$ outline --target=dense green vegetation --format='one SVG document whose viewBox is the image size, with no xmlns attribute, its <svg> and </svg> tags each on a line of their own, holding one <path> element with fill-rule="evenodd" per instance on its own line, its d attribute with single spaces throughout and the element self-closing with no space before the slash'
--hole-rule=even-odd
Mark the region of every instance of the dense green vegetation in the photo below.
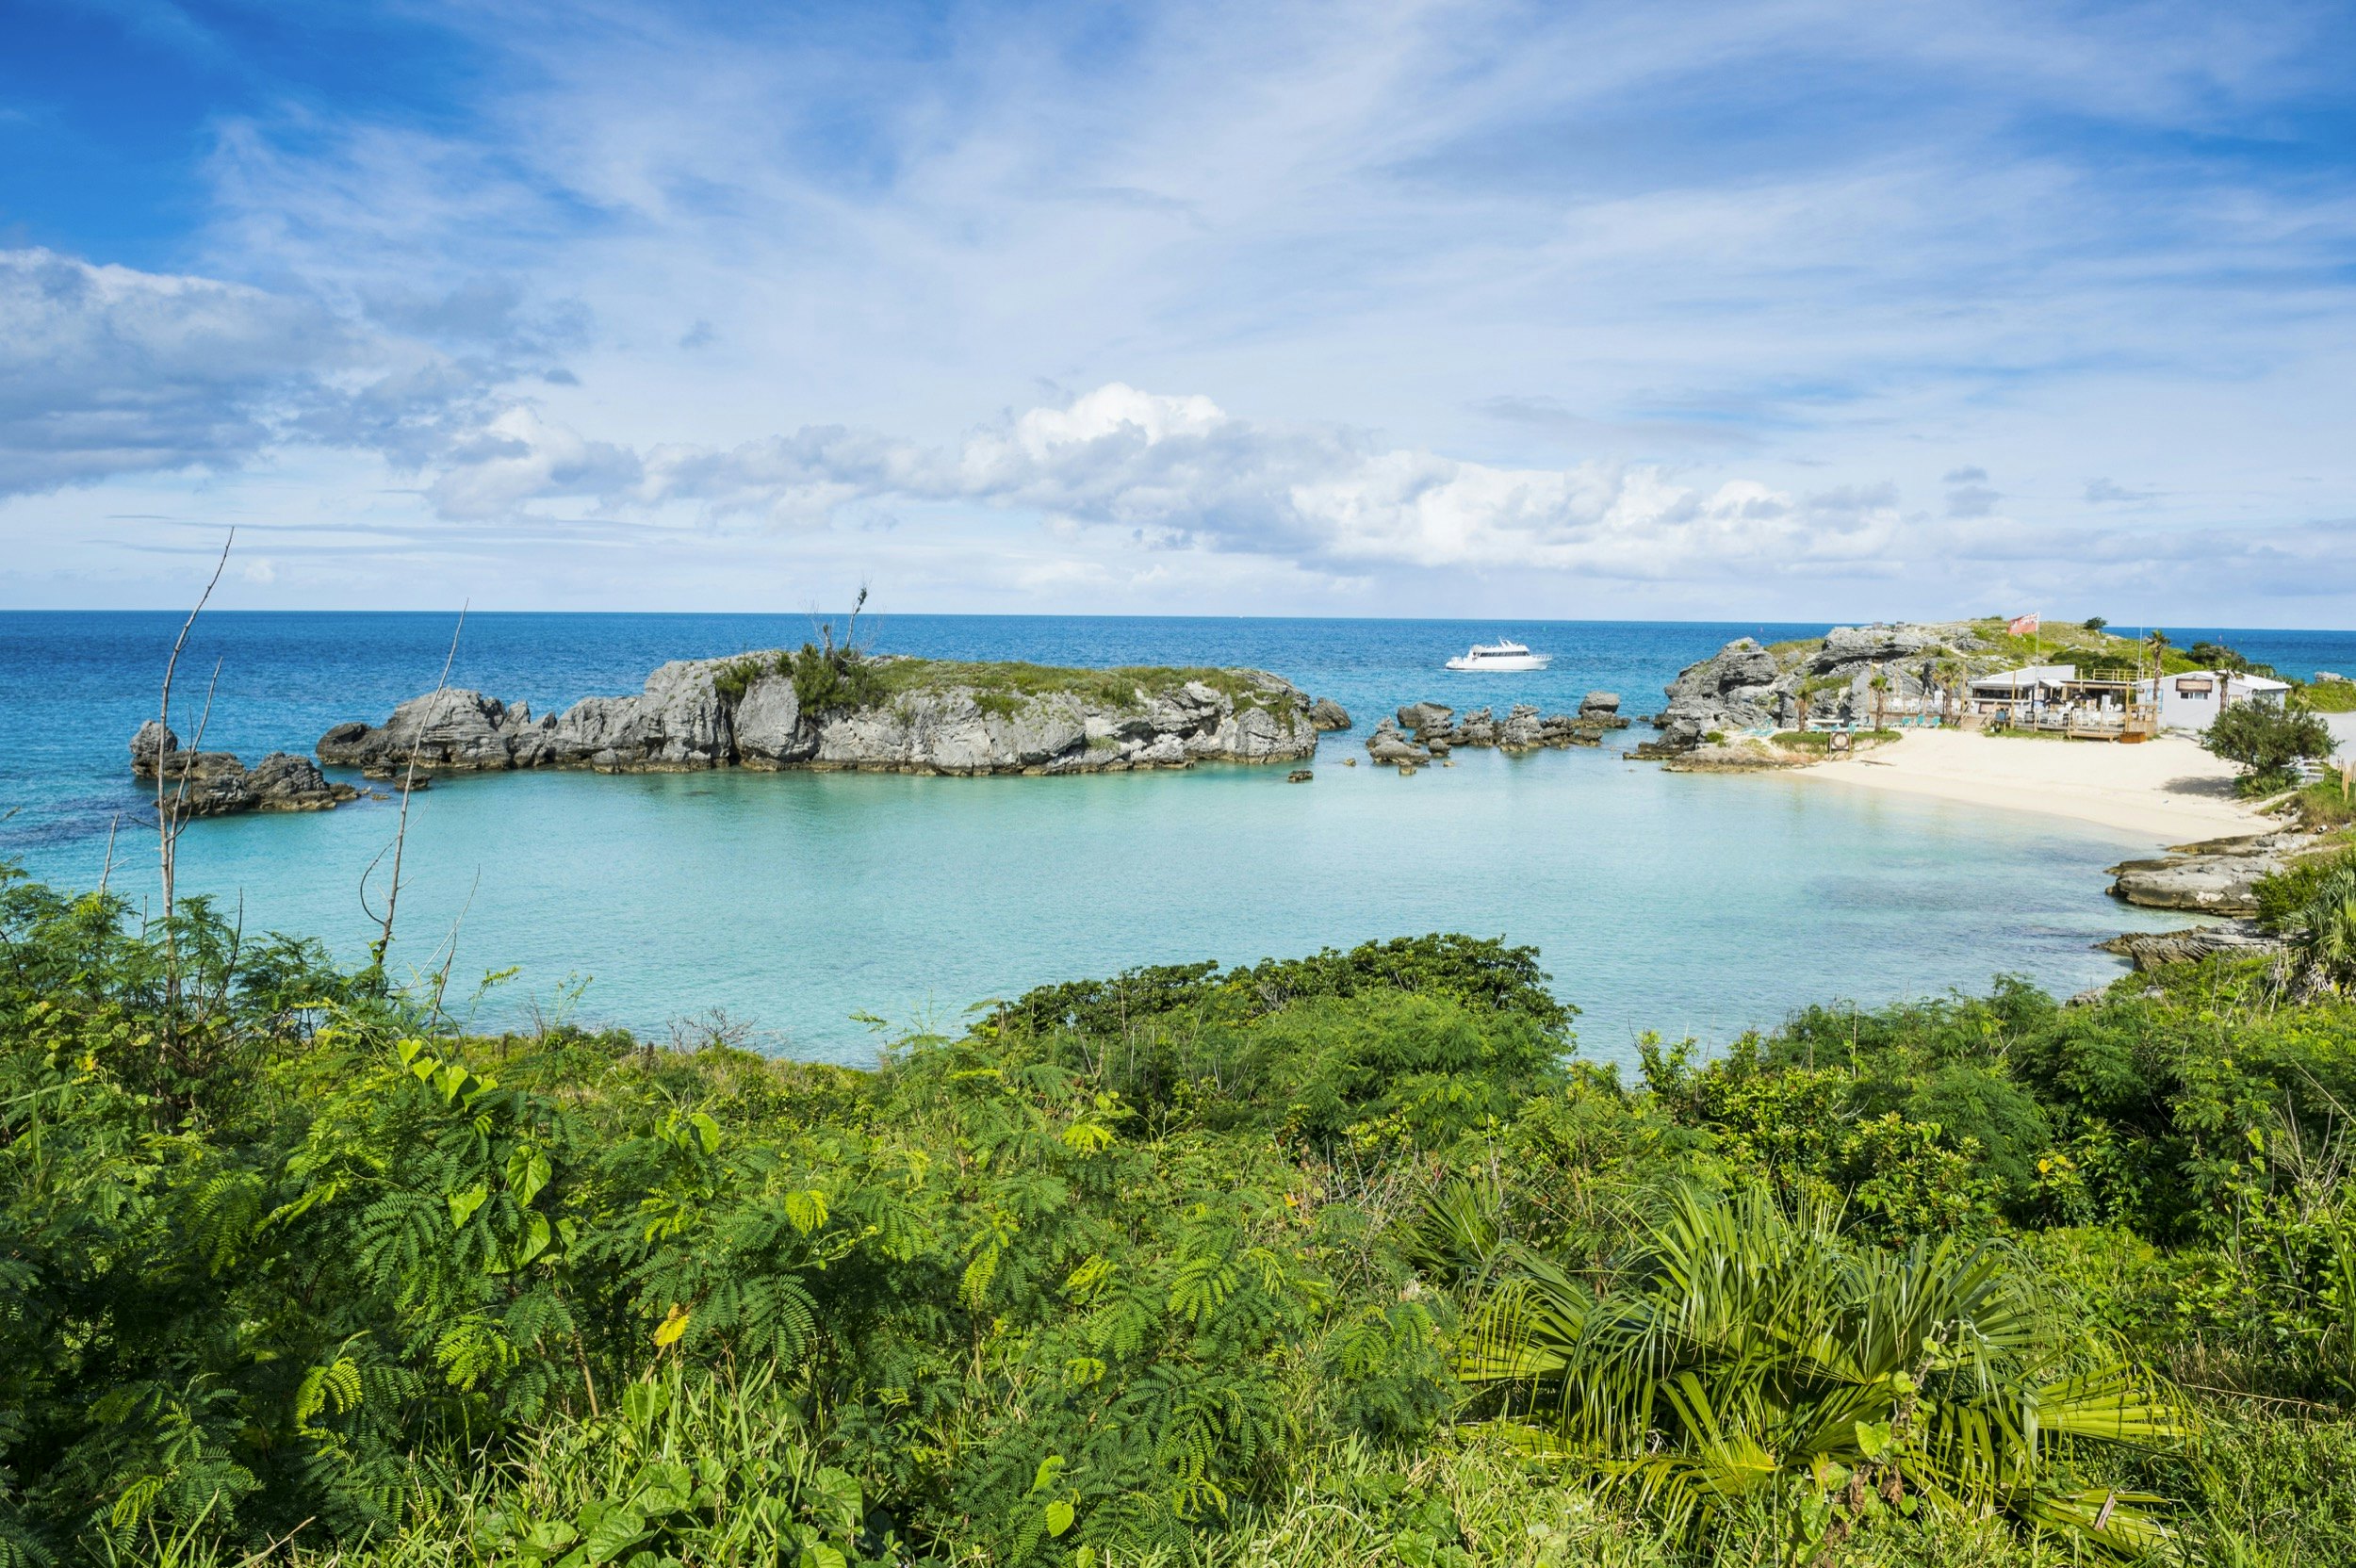
<svg viewBox="0 0 2356 1568">
<path fill-rule="evenodd" d="M 1630 1079 L 1570 1054 L 1572 1020 L 1526 949 L 1435 936 L 1230 970 L 1192 964 L 1040 989 L 982 1016 L 962 1036 L 900 1040 L 873 1073 L 578 1032 L 462 1038 L 417 1001 L 287 940 L 248 941 L 201 903 L 143 930 L 121 902 L 7 879 L 0 892 L 0 1563 L 858 1564 L 1970 1564 L 2120 1559 L 2282 1565 L 2356 1561 L 2355 1004 L 2321 989 L 2299 998 L 2266 964 L 2186 967 L 2067 1006 L 2017 981 L 1974 999 L 1809 1011 L 1716 1057 L 1649 1040 Z"/>
<path fill-rule="evenodd" d="M 1271 694 L 1236 671 L 1207 667 L 1158 667 L 1068 668 L 1016 662 L 973 662 L 895 658 L 876 667 L 887 694 L 895 694 L 957 686 L 971 689 L 986 711 L 1010 712 L 1035 696 L 1061 694 L 1117 710 L 1142 708 L 1143 699 L 1169 693 L 1189 682 L 1199 682 L 1229 697 L 1239 708 L 1271 706 Z"/>
<path fill-rule="evenodd" d="M 2300 688 L 2299 702 L 2311 711 L 2330 713 L 2356 712 L 2356 680 L 2342 679 L 2320 679 Z"/>
<path fill-rule="evenodd" d="M 971 690 L 984 711 L 1008 716 L 1035 697 L 1064 694 L 1113 710 L 1140 710 L 1145 700 L 1196 681 L 1228 696 L 1238 708 L 1269 707 L 1278 699 L 1237 671 L 1206 667 L 1159 667 L 1067 668 L 1015 662 L 982 662 L 872 656 L 829 645 L 805 644 L 800 650 L 742 657 L 722 667 L 714 678 L 715 690 L 730 701 L 740 700 L 755 680 L 774 672 L 792 678 L 800 708 L 814 713 L 881 704 L 906 694 L 958 687 Z"/>
</svg>

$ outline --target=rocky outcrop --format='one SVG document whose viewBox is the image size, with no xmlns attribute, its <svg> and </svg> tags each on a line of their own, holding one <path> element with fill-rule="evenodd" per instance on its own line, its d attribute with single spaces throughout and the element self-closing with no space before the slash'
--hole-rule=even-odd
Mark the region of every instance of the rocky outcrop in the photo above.
<svg viewBox="0 0 2356 1568">
<path fill-rule="evenodd" d="M 1402 734 L 1395 719 L 1386 718 L 1381 721 L 1366 743 L 1372 761 L 1412 766 L 1432 760 L 1432 754 L 1429 748 Z"/>
<path fill-rule="evenodd" d="M 542 716 L 473 691 L 444 690 L 406 701 L 382 725 L 343 724 L 321 736 L 319 759 L 388 778 L 410 765 L 446 773 L 571 766 L 608 772 L 679 771 L 728 766 L 887 771 L 955 775 L 1101 772 L 1187 766 L 1199 761 L 1280 762 L 1306 760 L 1317 749 L 1317 703 L 1280 676 L 1251 670 L 1210 672 L 1218 681 L 1170 676 L 1108 698 L 1097 672 L 1074 671 L 1066 690 L 1027 672 L 1024 684 L 994 682 L 987 667 L 943 666 L 966 678 L 931 678 L 925 662 L 882 660 L 884 698 L 814 713 L 802 703 L 784 658 L 774 653 L 665 663 L 634 696 L 584 698 L 560 713 Z"/>
<path fill-rule="evenodd" d="M 1366 743 L 1373 760 L 1411 765 L 1444 758 L 1459 747 L 1493 747 L 1509 752 L 1599 743 L 1603 731 L 1627 724 L 1609 711 L 1544 715 L 1532 705 L 1515 705 L 1501 721 L 1489 707 L 1471 710 L 1459 718 L 1452 708 L 1434 702 L 1415 702 L 1399 708 L 1396 717 L 1383 719 Z"/>
<path fill-rule="evenodd" d="M 2250 915 L 2258 909 L 2255 889 L 2258 880 L 2280 870 L 2304 841 L 2289 835 L 2261 835 L 2215 841 L 2182 847 L 2163 857 L 2127 861 L 2111 868 L 2113 895 L 2138 906 L 2232 916 Z"/>
<path fill-rule="evenodd" d="M 2136 972 L 2143 972 L 2171 964 L 2193 962 L 2218 956 L 2236 957 L 2274 957 L 2285 950 L 2284 940 L 2261 929 L 2253 920 L 2235 921 L 2165 932 L 2128 933 L 2097 945 L 2099 950 L 2129 958 Z"/>
<path fill-rule="evenodd" d="M 1333 699 L 1320 697 L 1310 705 L 1309 717 L 1313 727 L 1320 732 L 1346 731 L 1352 727 L 1352 720 L 1347 710 Z"/>
<path fill-rule="evenodd" d="M 1702 746 L 1710 735 L 1759 729 L 1795 729 L 1811 723 L 1869 723 L 1890 704 L 1911 704 L 1933 690 L 1922 679 L 1925 664 L 1976 672 L 2006 663 L 1965 622 L 1836 628 L 1816 643 L 1764 646 L 1752 638 L 1736 639 L 1710 658 L 1689 666 L 1667 687 L 1667 706 L 1653 721 L 1661 734 L 1636 750 L 1640 756 L 1666 757 Z"/>
<path fill-rule="evenodd" d="M 1577 717 L 1583 723 L 1602 728 L 1628 727 L 1630 721 L 1620 714 L 1621 697 L 1615 693 L 1590 691 L 1583 698 Z"/>
<path fill-rule="evenodd" d="M 358 792 L 350 786 L 329 782 L 312 760 L 283 752 L 270 753 L 250 771 L 232 753 L 182 751 L 176 735 L 158 721 L 151 720 L 141 725 L 129 743 L 135 777 L 161 781 L 163 808 L 178 817 L 219 816 L 254 810 L 309 810 L 329 808 L 357 797 Z"/>
</svg>

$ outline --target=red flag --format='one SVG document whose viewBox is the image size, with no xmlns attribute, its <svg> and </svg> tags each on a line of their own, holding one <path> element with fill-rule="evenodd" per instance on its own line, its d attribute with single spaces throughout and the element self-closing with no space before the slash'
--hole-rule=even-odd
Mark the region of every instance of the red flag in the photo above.
<svg viewBox="0 0 2356 1568">
<path fill-rule="evenodd" d="M 2019 616 L 2009 623 L 2008 633 L 2015 636 L 2035 636 L 2039 629 L 2039 617 L 2036 614 Z"/>
</svg>

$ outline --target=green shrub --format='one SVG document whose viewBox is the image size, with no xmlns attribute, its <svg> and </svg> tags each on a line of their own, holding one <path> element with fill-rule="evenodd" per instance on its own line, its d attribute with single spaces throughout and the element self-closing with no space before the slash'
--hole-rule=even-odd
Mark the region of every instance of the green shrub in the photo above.
<svg viewBox="0 0 2356 1568">
<path fill-rule="evenodd" d="M 2264 928 L 2278 933 L 2289 930 L 2327 881 L 2346 872 L 2356 871 L 2356 844 L 2322 853 L 2302 856 L 2278 871 L 2259 879 L 2253 890 L 2257 906 L 2256 919 Z"/>
<path fill-rule="evenodd" d="M 2244 767 L 2243 792 L 2253 795 L 2272 794 L 2296 783 L 2293 766 L 2301 760 L 2331 756 L 2335 743 L 2327 727 L 2315 714 L 2285 706 L 2250 700 L 2228 708 L 2214 719 L 2201 743 L 2212 753 Z"/>
</svg>

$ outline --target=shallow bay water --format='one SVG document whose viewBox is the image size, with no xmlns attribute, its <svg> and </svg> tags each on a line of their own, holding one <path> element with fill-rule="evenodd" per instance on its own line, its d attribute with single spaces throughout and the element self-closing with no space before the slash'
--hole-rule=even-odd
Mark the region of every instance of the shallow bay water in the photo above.
<svg viewBox="0 0 2356 1568">
<path fill-rule="evenodd" d="M 1474 751 L 1410 778 L 1366 763 L 1361 741 L 1378 714 L 1413 698 L 1567 708 L 1598 686 L 1648 711 L 1675 670 L 1738 634 L 1800 635 L 1822 628 L 902 617 L 877 628 L 883 648 L 1044 662 L 1258 663 L 1350 705 L 1360 728 L 1326 739 L 1309 785 L 1252 767 L 1069 778 L 953 779 L 833 774 L 514 775 L 444 780 L 414 800 L 396 964 L 433 967 L 455 928 L 454 1002 L 488 969 L 517 970 L 480 1004 L 484 1023 L 558 1013 L 663 1034 L 670 1021 L 724 1009 L 769 1050 L 853 1062 L 871 1060 L 881 1032 L 853 1015 L 953 1028 L 972 1003 L 1143 963 L 1253 959 L 1436 929 L 1536 944 L 1593 1056 L 1626 1060 L 1644 1029 L 1717 1042 L 1811 1001 L 1928 995 L 2015 972 L 2067 991 L 2120 972 L 2093 940 L 2165 922 L 2105 898 L 2102 867 L 2153 844 L 2054 819 L 1817 787 L 1790 777 L 1673 776 L 1602 748 L 1512 758 Z M 115 885 L 138 898 L 153 885 L 153 826 L 140 828 L 123 748 L 153 695 L 177 616 L 0 614 L 0 855 L 61 886 L 94 883 L 120 812 Z M 303 750 L 337 718 L 371 718 L 433 681 L 450 622 L 433 616 L 221 615 L 203 623 L 184 694 L 222 664 L 207 747 Z M 394 807 L 368 800 L 335 812 L 200 822 L 183 839 L 184 882 L 241 909 L 246 927 L 318 935 L 347 958 L 366 945 L 359 882 L 393 832 Z M 592 692 L 628 692 L 661 660 L 772 645 L 808 634 L 804 617 L 505 615 L 470 619 L 453 680 L 547 708 Z M 1450 678 L 1439 660 L 1499 630 L 1557 651 L 1556 668 L 1532 677 Z M 2355 663 L 2356 637 L 2240 633 L 2255 658 L 2276 635 Z"/>
</svg>

